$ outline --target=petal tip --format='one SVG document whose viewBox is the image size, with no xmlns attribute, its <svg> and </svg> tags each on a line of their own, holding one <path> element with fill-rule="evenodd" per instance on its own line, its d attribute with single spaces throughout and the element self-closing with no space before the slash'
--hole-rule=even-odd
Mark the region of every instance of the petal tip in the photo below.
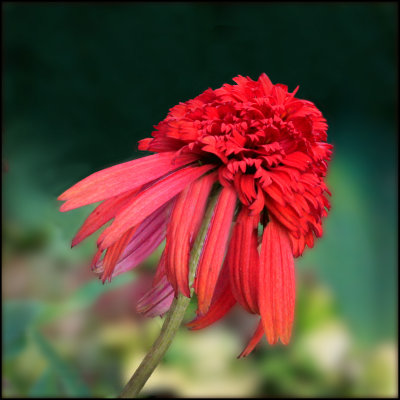
<svg viewBox="0 0 400 400">
<path fill-rule="evenodd" d="M 60 212 L 64 212 L 69 211 L 68 203 L 65 203 L 61 205 L 59 209 Z"/>
<path fill-rule="evenodd" d="M 71 189 L 67 189 L 67 190 L 60 194 L 57 198 L 57 200 L 61 201 L 65 201 L 68 200 L 69 196 L 68 194 L 70 190 Z"/>
</svg>

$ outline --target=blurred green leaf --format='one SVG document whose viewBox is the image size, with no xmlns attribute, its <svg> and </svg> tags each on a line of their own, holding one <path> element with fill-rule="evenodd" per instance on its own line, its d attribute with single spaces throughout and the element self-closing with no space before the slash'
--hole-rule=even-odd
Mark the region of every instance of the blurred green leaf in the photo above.
<svg viewBox="0 0 400 400">
<path fill-rule="evenodd" d="M 3 320 L 4 324 L 3 333 L 3 355 L 4 359 L 8 359 L 17 355 L 26 346 L 27 334 L 32 323 L 42 310 L 42 306 L 39 302 L 19 300 L 18 301 L 12 300 L 4 302 L 2 309 L 3 311 Z"/>
<path fill-rule="evenodd" d="M 106 292 L 110 291 L 129 283 L 132 283 L 136 276 L 129 274 L 125 274 L 114 278 L 110 283 L 102 284 L 99 279 L 95 279 L 90 281 L 77 290 L 73 297 L 71 297 L 67 303 L 69 307 L 73 308 L 80 307 L 85 307 L 89 306 L 95 302 L 100 296 Z"/>
<path fill-rule="evenodd" d="M 39 332 L 35 331 L 33 335 L 38 347 L 49 363 L 49 368 L 36 383 L 31 390 L 31 395 L 43 396 L 61 394 L 72 397 L 85 396 L 89 396 L 89 390 L 85 383 L 73 369 L 68 365 L 62 359 L 52 347 L 44 336 L 42 336 Z M 57 391 L 51 393 L 48 391 L 53 391 Z"/>
<path fill-rule="evenodd" d="M 306 285 L 304 279 L 299 286 L 296 307 L 297 307 L 296 326 L 296 330 L 303 333 L 311 331 L 327 321 L 333 320 L 339 316 L 335 302 L 335 300 L 326 287 L 319 285 Z"/>
<path fill-rule="evenodd" d="M 50 396 L 58 393 L 59 391 L 55 377 L 55 374 L 52 368 L 48 367 L 44 372 L 42 376 L 38 379 L 29 392 L 29 396 L 34 397 L 46 396 Z"/>
<path fill-rule="evenodd" d="M 113 290 L 127 284 L 132 283 L 136 276 L 129 274 L 123 274 L 115 278 L 109 283 L 103 285 L 99 280 L 95 279 L 90 281 L 81 287 L 70 297 L 61 302 L 54 304 L 55 303 L 48 304 L 39 317 L 38 323 L 46 323 L 67 313 L 84 309 L 91 306 L 103 294 L 111 290 Z"/>
</svg>

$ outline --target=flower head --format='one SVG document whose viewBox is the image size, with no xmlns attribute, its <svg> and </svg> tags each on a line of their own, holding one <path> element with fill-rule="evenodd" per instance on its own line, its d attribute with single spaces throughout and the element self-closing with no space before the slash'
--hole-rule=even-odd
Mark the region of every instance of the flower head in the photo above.
<svg viewBox="0 0 400 400">
<path fill-rule="evenodd" d="M 266 75 L 262 74 L 257 81 L 240 76 L 234 78 L 235 85 L 226 84 L 215 90 L 209 89 L 193 99 L 173 107 L 165 119 L 156 126 L 152 137 L 139 141 L 139 148 L 156 154 L 114 166 L 90 175 L 63 193 L 58 199 L 66 201 L 60 209 L 64 211 L 99 201 L 103 201 L 89 216 L 73 240 L 74 246 L 109 221 L 114 220 L 102 233 L 97 242 L 98 249 L 91 266 L 100 273 L 103 281 L 137 266 L 166 238 L 166 245 L 158 266 L 152 289 L 139 303 L 138 310 L 151 316 L 164 314 L 179 292 L 190 298 L 192 287 L 198 298 L 197 318 L 187 325 L 192 329 L 204 328 L 220 319 L 237 303 L 247 311 L 260 316 L 260 322 L 253 337 L 241 356 L 248 355 L 265 333 L 269 343 L 289 343 L 294 315 L 295 295 L 294 259 L 303 253 L 305 246 L 313 247 L 314 238 L 322 236 L 322 221 L 330 207 L 326 194 L 330 194 L 324 182 L 332 146 L 326 143 L 327 122 L 312 102 L 294 97 L 297 91 L 289 92 L 287 86 L 280 84 L 273 85 Z M 211 193 L 217 192 L 216 202 L 192 283 L 189 276 L 190 252 L 198 234 Z"/>
</svg>

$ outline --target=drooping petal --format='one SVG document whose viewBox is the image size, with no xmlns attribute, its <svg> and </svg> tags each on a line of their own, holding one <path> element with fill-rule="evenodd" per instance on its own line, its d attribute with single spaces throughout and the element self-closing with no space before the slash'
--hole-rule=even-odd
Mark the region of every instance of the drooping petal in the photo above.
<svg viewBox="0 0 400 400">
<path fill-rule="evenodd" d="M 120 239 L 107 249 L 107 251 L 103 260 L 103 268 L 104 270 L 101 278 L 103 283 L 108 279 L 110 280 L 114 270 L 116 264 L 121 254 L 126 247 L 129 242 L 136 231 L 137 227 L 133 227 L 124 233 Z"/>
<path fill-rule="evenodd" d="M 251 353 L 259 342 L 264 334 L 264 330 L 263 325 L 261 319 L 253 335 L 245 349 L 244 349 L 237 358 L 241 358 L 245 357 Z"/>
<path fill-rule="evenodd" d="M 59 211 L 66 211 L 113 197 L 130 190 L 136 189 L 145 184 L 154 180 L 196 160 L 197 156 L 189 156 L 176 158 L 176 152 L 164 152 L 141 158 L 110 167 L 97 172 L 85 178 L 67 190 L 57 198 L 60 200 L 67 200 L 61 207 Z"/>
<path fill-rule="evenodd" d="M 190 251 L 196 237 L 201 224 L 208 197 L 217 176 L 214 172 L 201 178 L 190 184 L 178 197 L 171 215 L 171 221 L 168 228 L 166 250 L 166 270 L 169 281 L 174 288 L 176 297 L 178 290 L 186 296 L 190 298 L 190 293 L 188 280 Z"/>
<path fill-rule="evenodd" d="M 259 215 L 251 215 L 247 207 L 242 207 L 235 224 L 227 255 L 230 269 L 229 274 L 231 281 L 232 291 L 237 301 L 250 313 L 258 313 L 258 300 L 257 296 L 258 290 L 259 260 L 259 256 L 257 248 L 258 242 L 258 231 Z"/>
<path fill-rule="evenodd" d="M 169 309 L 172 303 L 174 296 L 174 291 L 172 287 L 164 275 L 160 281 L 155 285 L 138 301 L 136 309 L 137 311 L 147 317 L 161 316 L 166 313 Z"/>
<path fill-rule="evenodd" d="M 89 217 L 73 240 L 73 246 L 108 222 L 113 222 L 102 234 L 97 243 L 98 250 L 91 265 L 106 279 L 133 268 L 152 252 L 167 235 L 166 245 L 150 290 L 139 303 L 139 310 L 149 316 L 160 315 L 170 307 L 174 294 L 191 295 L 188 276 L 190 254 L 210 188 L 194 189 L 215 173 L 224 189 L 235 191 L 230 201 L 227 194 L 212 198 L 211 223 L 201 230 L 202 251 L 194 253 L 197 266 L 194 288 L 198 298 L 197 318 L 188 325 L 194 329 L 200 329 L 220 319 L 238 302 L 249 312 L 261 315 L 261 321 L 249 343 L 239 357 L 247 356 L 265 333 L 270 343 L 289 342 L 295 302 L 295 278 L 293 258 L 302 254 L 305 246 L 312 247 L 315 239 L 322 235 L 322 219 L 327 216 L 330 205 L 325 196 L 330 193 L 324 182 L 332 146 L 326 143 L 326 120 L 312 102 L 295 98 L 286 85 L 274 85 L 264 73 L 256 81 L 240 75 L 234 79 L 235 85 L 226 84 L 218 90 L 209 89 L 198 97 L 172 107 L 166 118 L 156 126 L 151 138 L 140 141 L 139 149 L 160 153 L 100 171 L 76 184 L 59 197 L 65 203 L 60 209 L 64 211 L 98 201 L 104 201 Z M 240 208 L 229 245 L 229 236 L 237 202 Z M 160 213 L 169 204 L 173 210 L 173 221 L 167 220 L 172 213 Z M 264 228 L 263 237 L 258 237 L 259 218 Z"/>
<path fill-rule="evenodd" d="M 260 260 L 259 293 L 259 305 L 260 313 L 267 339 L 270 344 L 275 344 L 279 338 L 284 345 L 289 343 L 294 315 L 295 295 L 295 279 L 294 262 L 290 239 L 284 227 L 274 220 L 272 218 L 264 230 L 262 241 Z"/>
<path fill-rule="evenodd" d="M 220 193 L 208 231 L 207 236 L 202 251 L 197 269 L 194 287 L 198 298 L 199 313 L 203 314 L 207 312 L 214 292 L 220 270 L 225 254 L 237 198 L 235 191 L 232 187 L 224 187 Z"/>
<path fill-rule="evenodd" d="M 92 270 L 96 271 L 96 267 L 104 251 L 105 250 L 99 249 L 98 249 L 93 257 L 92 261 L 90 265 L 91 270 Z"/>
<path fill-rule="evenodd" d="M 160 229 L 147 241 L 141 243 L 143 244 L 136 249 L 130 254 L 124 258 L 123 258 L 116 264 L 114 272 L 113 277 L 121 274 L 134 268 L 138 266 L 149 256 L 153 253 L 162 242 L 165 238 L 165 229 Z"/>
<path fill-rule="evenodd" d="M 125 193 L 111 198 L 106 200 L 96 207 L 88 217 L 75 236 L 72 241 L 71 247 L 73 247 L 92 234 L 102 226 L 117 215 L 117 214 L 137 193 L 139 189 L 135 189 Z"/>
<path fill-rule="evenodd" d="M 211 304 L 207 312 L 203 315 L 199 315 L 192 321 L 185 325 L 192 330 L 197 330 L 202 329 L 214 323 L 227 314 L 236 303 L 236 301 L 231 291 L 229 283 L 229 268 L 226 260 L 225 261 L 220 273 Z"/>
<path fill-rule="evenodd" d="M 281 207 L 278 203 L 274 203 L 269 196 L 265 196 L 265 204 L 268 211 L 271 214 L 282 224 L 289 230 L 295 232 L 299 231 L 304 228 L 300 224 L 300 220 L 295 216 L 293 211 L 288 207 Z"/>
<path fill-rule="evenodd" d="M 162 206 L 145 219 L 137 228 L 125 248 L 120 254 L 112 274 L 112 278 L 136 267 L 158 247 L 165 238 L 167 225 L 170 218 L 171 201 Z M 105 268 L 104 260 L 98 262 L 97 269 L 99 271 Z"/>
<path fill-rule="evenodd" d="M 170 219 L 171 211 L 171 207 L 174 199 L 172 199 L 160 207 L 142 221 L 139 225 L 137 230 L 122 255 L 122 258 L 125 258 L 131 255 L 152 240 L 153 237 L 160 237 L 165 238 L 166 231 L 166 227 Z"/>
<path fill-rule="evenodd" d="M 300 235 L 299 238 L 294 237 L 291 233 L 289 236 L 291 240 L 292 244 L 292 247 L 293 255 L 295 258 L 301 256 L 304 250 L 306 244 L 304 235 Z"/>
<path fill-rule="evenodd" d="M 128 206 L 123 209 L 116 217 L 112 224 L 104 231 L 99 239 L 102 248 L 106 248 L 110 246 L 127 230 L 143 221 L 149 215 L 184 189 L 189 184 L 214 167 L 213 165 L 205 165 L 198 167 L 187 167 L 172 173 L 162 180 L 147 188 L 139 193 Z"/>
</svg>

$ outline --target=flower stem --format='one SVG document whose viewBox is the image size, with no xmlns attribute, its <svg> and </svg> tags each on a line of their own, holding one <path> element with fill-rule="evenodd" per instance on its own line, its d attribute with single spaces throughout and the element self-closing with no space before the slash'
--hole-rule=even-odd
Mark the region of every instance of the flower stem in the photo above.
<svg viewBox="0 0 400 400">
<path fill-rule="evenodd" d="M 119 398 L 135 398 L 139 393 L 161 360 L 171 344 L 180 326 L 191 299 L 179 293 L 178 297 L 174 300 L 164 322 L 159 336 L 119 396 Z M 189 281 L 190 287 L 193 282 L 197 266 L 209 226 L 218 197 L 219 190 L 211 196 L 202 224 L 192 249 L 191 253 L 189 269 Z M 191 288 L 191 293 L 194 291 Z"/>
<path fill-rule="evenodd" d="M 168 313 L 163 325 L 159 336 L 148 353 L 123 390 L 119 397 L 122 398 L 132 398 L 136 397 L 161 360 L 172 342 L 184 317 L 185 311 L 190 302 L 190 298 L 186 297 L 179 293 L 179 297 L 175 299 Z"/>
</svg>

